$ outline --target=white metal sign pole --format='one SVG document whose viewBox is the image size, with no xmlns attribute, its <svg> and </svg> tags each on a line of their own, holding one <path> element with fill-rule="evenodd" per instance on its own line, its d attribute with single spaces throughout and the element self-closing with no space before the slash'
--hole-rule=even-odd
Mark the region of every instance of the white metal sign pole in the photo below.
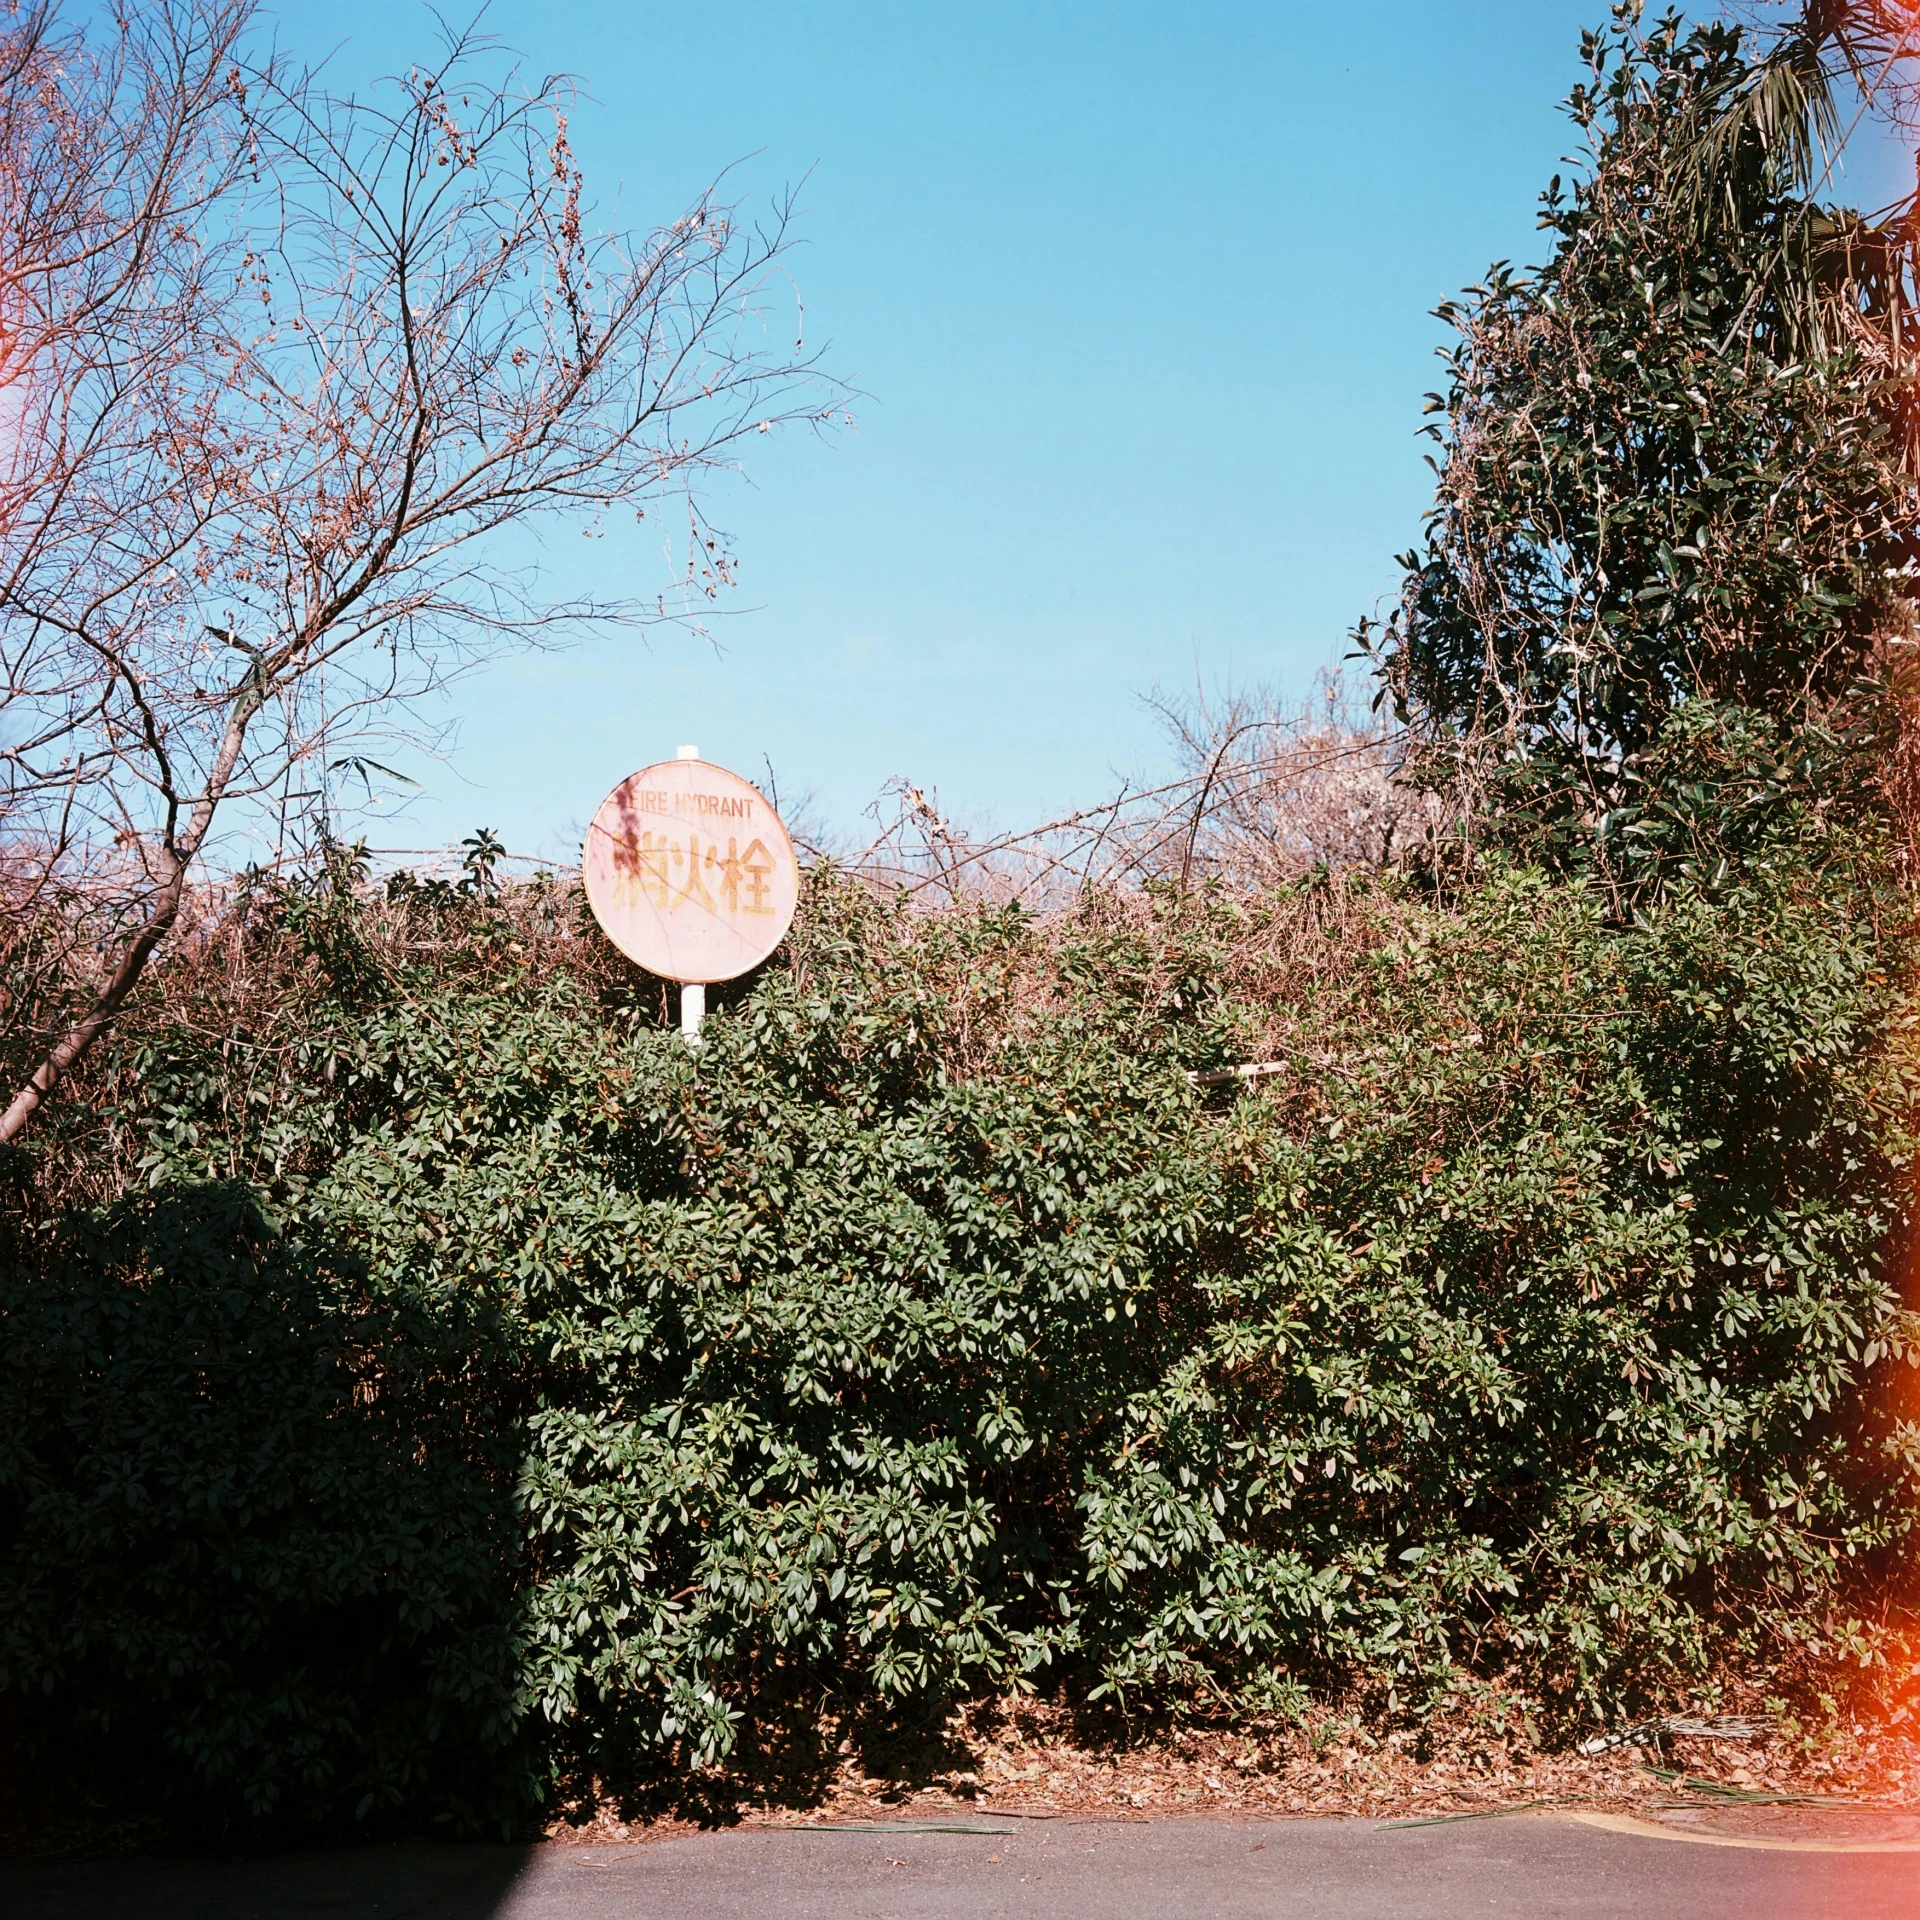
<svg viewBox="0 0 1920 1920">
<path fill-rule="evenodd" d="M 700 1031 L 705 1009 L 705 983 L 683 982 L 680 1007 L 682 1037 L 687 1047 L 696 1048 L 700 1045 Z M 676 758 L 683 761 L 698 761 L 700 757 L 698 745 L 684 744 L 677 747 Z"/>
</svg>

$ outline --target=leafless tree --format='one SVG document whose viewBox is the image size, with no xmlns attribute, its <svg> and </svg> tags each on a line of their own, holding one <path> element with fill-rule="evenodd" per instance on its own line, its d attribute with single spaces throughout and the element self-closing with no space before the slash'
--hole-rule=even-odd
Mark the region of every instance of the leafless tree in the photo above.
<svg viewBox="0 0 1920 1920">
<path fill-rule="evenodd" d="M 101 970 L 0 1118 L 9 1141 L 113 1018 L 171 928 L 218 819 L 314 794 L 459 668 L 502 648 L 670 616 L 725 584 L 728 557 L 692 492 L 748 436 L 822 412 L 829 391 L 800 347 L 773 338 L 759 305 L 789 241 L 790 202 L 753 225 L 711 193 L 670 225 L 644 236 L 592 233 L 567 135 L 568 85 L 522 83 L 470 34 L 369 97 L 340 97 L 282 59 L 253 57 L 253 0 L 125 0 L 109 15 L 44 7 L 18 18 L 0 42 L 0 197 L 9 257 L 0 274 L 0 827 L 14 904 L 62 888 L 100 910 Z M 675 601 L 555 601 L 499 537 L 537 518 L 570 514 L 594 534 L 608 515 L 658 503 L 686 516 L 688 558 Z"/>
<path fill-rule="evenodd" d="M 1178 767 L 1171 777 L 1125 784 L 1107 800 L 1025 830 L 979 833 L 945 816 L 936 797 L 906 778 L 893 780 L 870 811 L 879 831 L 863 849 L 833 849 L 845 865 L 885 886 L 954 897 L 987 894 L 1039 904 L 1076 895 L 1089 885 L 1112 887 L 1162 879 L 1185 887 L 1212 878 L 1251 894 L 1296 880 L 1317 867 L 1336 872 L 1386 867 L 1428 844 L 1444 824 L 1436 800 L 1397 781 L 1400 743 L 1396 731 L 1337 675 L 1329 674 L 1313 697 L 1293 703 L 1268 693 L 1182 698 L 1158 692 L 1148 700 L 1174 746 Z"/>
<path fill-rule="evenodd" d="M 1177 874 L 1183 886 L 1205 873 L 1246 891 L 1260 891 L 1298 878 L 1312 869 L 1366 869 L 1387 866 L 1425 836 L 1437 819 L 1429 798 L 1398 782 L 1396 731 L 1338 675 L 1329 673 L 1311 698 L 1291 703 L 1263 693 L 1181 698 L 1158 692 L 1150 701 L 1171 735 L 1191 784 L 1191 794 L 1172 810 L 1150 856 L 1160 869 Z"/>
</svg>

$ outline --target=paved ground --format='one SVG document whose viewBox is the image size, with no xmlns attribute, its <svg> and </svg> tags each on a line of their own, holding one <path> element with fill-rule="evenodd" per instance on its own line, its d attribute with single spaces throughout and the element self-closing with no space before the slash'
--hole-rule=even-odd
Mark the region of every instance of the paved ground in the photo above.
<svg viewBox="0 0 1920 1920">
<path fill-rule="evenodd" d="M 1133 1823 L 1056 1820 L 979 1833 L 741 1830 L 631 1846 L 405 1847 L 233 1860 L 137 1860 L 0 1864 L 0 1913 L 17 1920 L 260 1920 L 323 1915 L 345 1920 L 819 1920 L 1299 1920 L 1436 1920 L 1603 1915 L 1661 1916 L 1661 1920 L 1920 1920 L 1920 1852 L 1822 1852 L 1705 1845 L 1537 1815 L 1399 1830 L 1368 1821 L 1191 1819 Z"/>
</svg>

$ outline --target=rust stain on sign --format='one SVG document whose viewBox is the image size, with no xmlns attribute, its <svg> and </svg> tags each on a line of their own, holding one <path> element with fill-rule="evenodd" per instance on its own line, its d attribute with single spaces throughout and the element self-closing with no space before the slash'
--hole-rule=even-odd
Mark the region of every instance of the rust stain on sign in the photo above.
<svg viewBox="0 0 1920 1920">
<path fill-rule="evenodd" d="M 620 783 L 599 807 L 588 831 L 584 862 L 585 885 L 592 909 L 613 944 L 642 966 L 666 979 L 703 984 L 732 979 L 764 961 L 788 930 L 798 901 L 799 867 L 791 840 L 774 809 L 753 785 L 727 770 L 697 759 L 675 759 L 646 767 Z"/>
</svg>

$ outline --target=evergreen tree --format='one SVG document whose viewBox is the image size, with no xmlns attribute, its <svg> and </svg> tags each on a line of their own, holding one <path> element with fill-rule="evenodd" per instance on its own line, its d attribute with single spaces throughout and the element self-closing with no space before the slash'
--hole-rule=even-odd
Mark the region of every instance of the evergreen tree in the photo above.
<svg viewBox="0 0 1920 1920">
<path fill-rule="evenodd" d="M 1857 692 L 1890 672 L 1913 624 L 1916 500 L 1901 429 L 1914 331 L 1904 300 L 1904 255 L 1894 233 L 1817 203 L 1806 120 L 1778 112 L 1782 60 L 1751 56 L 1738 27 L 1666 17 L 1646 31 L 1623 6 L 1610 30 L 1584 38 L 1590 75 L 1568 102 L 1591 159 L 1569 189 L 1557 176 L 1542 199 L 1541 225 L 1555 237 L 1547 264 L 1528 273 L 1504 265 L 1438 313 L 1456 329 L 1446 391 L 1428 397 L 1443 455 L 1423 551 L 1407 554 L 1403 603 L 1382 632 L 1362 630 L 1415 737 L 1415 776 L 1438 781 L 1467 771 L 1492 784 L 1495 816 L 1539 852 L 1584 863 L 1646 808 L 1649 780 L 1681 770 L 1660 744 L 1678 708 L 1697 703 L 1681 762 L 1692 768 L 1715 729 L 1698 725 L 1699 710 L 1749 709 L 1770 740 L 1802 740 L 1875 711 Z"/>
</svg>

